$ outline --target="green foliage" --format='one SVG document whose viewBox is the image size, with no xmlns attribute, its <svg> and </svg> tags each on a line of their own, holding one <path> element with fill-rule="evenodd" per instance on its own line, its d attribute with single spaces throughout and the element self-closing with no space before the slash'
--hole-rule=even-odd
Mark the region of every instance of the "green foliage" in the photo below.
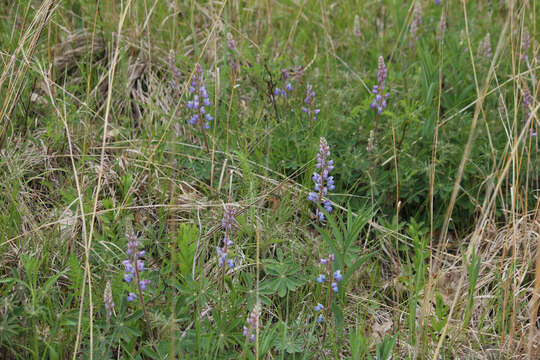
<svg viewBox="0 0 540 360">
<path fill-rule="evenodd" d="M 283 252 L 279 250 L 278 253 L 278 261 L 270 259 L 266 260 L 264 268 L 269 277 L 269 278 L 264 281 L 261 286 L 261 290 L 263 294 L 278 294 L 280 298 L 286 296 L 290 292 L 294 292 L 299 287 L 305 284 L 306 279 L 298 276 L 302 273 L 301 266 L 292 257 L 284 258 Z"/>
</svg>

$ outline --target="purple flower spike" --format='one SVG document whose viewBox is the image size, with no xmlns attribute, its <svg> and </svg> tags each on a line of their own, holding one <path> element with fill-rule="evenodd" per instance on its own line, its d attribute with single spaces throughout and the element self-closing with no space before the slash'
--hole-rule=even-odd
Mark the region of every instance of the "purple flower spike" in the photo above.
<svg viewBox="0 0 540 360">
<path fill-rule="evenodd" d="M 531 94 L 528 89 L 524 87 L 524 89 L 522 89 L 522 110 L 524 121 L 526 123 L 529 119 L 530 113 L 530 109 L 532 105 L 533 101 L 533 98 Z"/>
<path fill-rule="evenodd" d="M 122 262 L 124 269 L 125 273 L 123 278 L 126 283 L 131 283 L 135 278 L 138 282 L 140 289 L 144 291 L 146 287 L 150 282 L 149 280 L 140 280 L 141 273 L 147 270 L 144 265 L 144 261 L 140 258 L 144 256 L 145 252 L 144 250 L 138 251 L 139 243 L 135 234 L 127 234 L 126 236 L 128 239 L 128 251 L 127 249 L 128 258 Z M 130 292 L 128 296 L 128 301 L 132 301 L 136 298 L 136 294 Z"/>
<path fill-rule="evenodd" d="M 329 172 L 333 170 L 334 166 L 333 160 L 328 159 L 330 155 L 329 147 L 325 138 L 321 137 L 320 140 L 320 148 L 317 157 L 317 162 L 316 167 L 320 169 L 320 173 L 316 172 L 313 174 L 312 178 L 315 184 L 314 188 L 315 192 L 310 192 L 307 199 L 323 206 L 327 212 L 332 212 L 332 207 L 331 202 L 325 198 L 327 195 L 329 190 L 335 189 L 334 180 L 333 176 L 329 176 Z M 320 222 L 324 220 L 324 214 L 318 209 L 316 209 L 316 215 Z"/>
<path fill-rule="evenodd" d="M 230 232 L 235 221 L 235 216 L 236 212 L 234 208 L 230 207 L 226 207 L 222 220 L 222 226 L 225 230 L 225 233 L 223 241 L 223 247 L 216 247 L 218 258 L 218 266 L 222 267 L 225 262 L 232 270 L 236 266 L 233 259 L 228 258 L 228 248 L 234 244 L 230 237 Z"/>
<path fill-rule="evenodd" d="M 374 101 L 370 104 L 371 108 L 376 109 L 379 115 L 383 112 L 384 108 L 388 105 L 386 100 L 389 96 L 389 93 L 385 93 L 385 82 L 387 75 L 387 69 L 382 56 L 379 56 L 378 61 L 378 69 L 377 76 L 378 84 L 373 86 L 372 93 L 376 95 Z"/>
<path fill-rule="evenodd" d="M 188 101 L 186 106 L 191 112 L 189 123 L 193 126 L 203 127 L 207 130 L 209 127 L 209 122 L 214 119 L 210 116 L 204 116 L 208 110 L 204 107 L 210 107 L 211 105 L 208 92 L 204 83 L 203 74 L 201 66 L 198 62 L 195 66 L 195 72 L 191 80 L 191 83 L 189 87 L 189 91 L 193 96 L 192 100 Z"/>
<path fill-rule="evenodd" d="M 245 324 L 243 327 L 243 336 L 247 338 L 250 342 L 254 342 L 255 340 L 255 334 L 254 334 L 258 326 L 258 323 L 261 312 L 261 307 L 259 303 L 257 303 L 247 318 L 246 321 L 247 327 Z"/>
<path fill-rule="evenodd" d="M 313 90 L 312 85 L 308 85 L 306 92 L 306 96 L 304 100 L 304 102 L 307 106 L 302 106 L 302 111 L 306 113 L 308 116 L 310 123 L 310 129 L 312 125 L 312 122 L 316 120 L 317 119 L 316 115 L 320 113 L 320 109 L 316 108 L 315 110 L 315 101 L 314 96 L 315 98 L 315 93 Z"/>
<path fill-rule="evenodd" d="M 418 40 L 418 36 L 417 34 L 421 24 L 423 12 L 422 7 L 420 2 L 417 2 L 417 3 L 413 11 L 412 18 L 409 36 L 410 34 L 410 42 L 409 44 L 411 49 L 414 49 L 416 45 L 416 41 Z"/>
</svg>

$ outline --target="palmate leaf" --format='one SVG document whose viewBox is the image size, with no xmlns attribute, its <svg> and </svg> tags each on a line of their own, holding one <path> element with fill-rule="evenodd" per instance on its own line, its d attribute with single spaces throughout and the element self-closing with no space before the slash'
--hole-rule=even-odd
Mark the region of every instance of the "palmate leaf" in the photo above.
<svg viewBox="0 0 540 360">
<path fill-rule="evenodd" d="M 271 294 L 276 293 L 281 297 L 285 297 L 288 291 L 294 291 L 299 287 L 305 284 L 305 279 L 299 278 L 297 274 L 301 273 L 301 269 L 299 265 L 289 260 L 278 262 L 274 260 L 269 260 L 265 262 L 265 270 L 272 278 L 265 280 L 261 286 L 261 292 L 264 294 Z"/>
</svg>

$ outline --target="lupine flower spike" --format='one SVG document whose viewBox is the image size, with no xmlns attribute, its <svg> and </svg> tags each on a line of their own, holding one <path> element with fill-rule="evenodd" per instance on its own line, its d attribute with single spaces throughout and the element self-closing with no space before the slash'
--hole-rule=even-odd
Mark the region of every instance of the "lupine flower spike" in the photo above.
<svg viewBox="0 0 540 360">
<path fill-rule="evenodd" d="M 123 261 L 123 264 L 125 268 L 124 281 L 130 284 L 135 277 L 138 284 L 142 290 L 145 290 L 147 285 L 150 281 L 141 279 L 141 273 L 145 271 L 144 262 L 141 258 L 145 255 L 145 250 L 139 251 L 138 250 L 139 243 L 135 234 L 129 234 L 125 236 L 128 238 L 128 248 L 127 252 L 128 256 L 128 259 Z M 128 294 L 128 301 L 133 301 L 137 296 L 133 293 Z"/>
<path fill-rule="evenodd" d="M 130 291 L 127 297 L 128 302 L 132 302 L 138 297 L 140 301 L 149 333 L 152 334 L 152 329 L 146 313 L 145 303 L 143 297 L 143 292 L 151 281 L 141 278 L 141 273 L 146 270 L 143 259 L 141 259 L 145 254 L 144 250 L 138 250 L 139 242 L 135 234 L 126 234 L 127 240 L 128 238 L 127 251 L 128 259 L 122 262 L 125 268 L 124 281 L 130 284 L 134 278 L 137 283 L 137 289 L 138 295 Z"/>
<path fill-rule="evenodd" d="M 438 28 L 436 38 L 437 41 L 440 41 L 443 37 L 446 31 L 447 27 L 446 15 L 444 11 L 443 12 L 443 13 L 438 24 Z"/>
<path fill-rule="evenodd" d="M 373 86 L 372 92 L 375 96 L 374 100 L 371 104 L 371 108 L 376 109 L 379 115 L 382 114 L 383 109 L 387 107 L 387 98 L 389 97 L 389 93 L 385 93 L 385 82 L 387 75 L 387 69 L 382 56 L 379 56 L 378 61 L 378 68 L 377 77 L 378 83 Z"/>
<path fill-rule="evenodd" d="M 530 36 L 528 31 L 526 30 L 525 29 L 522 35 L 521 46 L 521 54 L 520 58 L 526 62 L 528 61 L 528 53 L 530 46 Z"/>
<path fill-rule="evenodd" d="M 491 42 L 490 37 L 490 33 L 487 33 L 487 34 L 483 40 L 479 43 L 478 52 L 478 56 L 482 57 L 488 60 L 490 59 L 492 55 Z"/>
<path fill-rule="evenodd" d="M 328 278 L 329 285 L 331 290 L 329 294 L 326 310 L 326 314 L 328 317 L 328 310 L 331 306 L 333 297 L 331 293 L 336 293 L 339 291 L 338 284 L 342 281 L 343 277 L 339 269 L 333 272 L 332 271 L 332 265 L 335 259 L 334 255 L 330 254 L 327 258 L 320 258 L 320 264 L 323 265 L 323 273 L 319 274 L 317 278 L 317 282 L 322 285 L 326 283 Z M 325 308 L 320 302 L 314 308 L 314 312 L 321 312 L 318 316 L 316 321 L 320 323 L 324 320 L 324 316 L 321 311 L 326 309 Z"/>
<path fill-rule="evenodd" d="M 246 325 L 243 326 L 243 335 L 248 341 L 253 342 L 255 341 L 255 333 L 258 325 L 258 321 L 260 316 L 261 311 L 261 307 L 259 303 L 257 303 L 250 314 L 246 319 Z"/>
<path fill-rule="evenodd" d="M 317 162 L 316 166 L 321 172 L 314 172 L 314 173 L 312 178 L 315 184 L 314 191 L 309 193 L 308 200 L 312 201 L 323 206 L 327 212 L 332 212 L 332 207 L 331 202 L 326 198 L 329 190 L 331 191 L 335 189 L 334 180 L 333 176 L 329 176 L 329 174 L 334 168 L 334 164 L 333 160 L 329 159 L 330 153 L 328 144 L 325 138 L 321 136 L 320 141 L 320 147 L 319 152 L 317 155 Z M 316 211 L 316 216 L 319 221 L 324 221 L 325 218 L 323 213 L 317 208 Z"/>
<path fill-rule="evenodd" d="M 171 50 L 169 54 L 169 66 L 174 76 L 171 85 L 174 90 L 178 90 L 178 83 L 180 79 L 181 75 L 181 74 L 180 70 L 176 67 L 175 62 L 174 56 L 174 52 L 171 48 Z"/>
<path fill-rule="evenodd" d="M 355 16 L 353 26 L 353 33 L 356 38 L 360 39 L 361 35 L 360 22 L 360 18 L 358 14 L 356 15 Z"/>
<path fill-rule="evenodd" d="M 238 73 L 238 61 L 235 59 L 237 50 L 234 40 L 231 33 L 227 33 L 227 44 L 229 49 L 231 53 L 230 57 L 229 62 L 233 75 L 236 77 Z"/>
<path fill-rule="evenodd" d="M 312 85 L 308 84 L 306 94 L 306 96 L 304 100 L 305 106 L 302 107 L 302 111 L 306 113 L 308 115 L 310 130 L 312 127 L 312 122 L 317 120 L 317 116 L 320 112 L 320 108 L 315 108 L 315 93 L 313 90 Z"/>
<path fill-rule="evenodd" d="M 112 290 L 110 280 L 107 280 L 104 293 L 104 304 L 106 311 L 106 319 L 108 325 L 112 316 L 115 304 L 114 303 L 112 295 Z"/>
<path fill-rule="evenodd" d="M 208 142 L 206 138 L 206 132 L 209 128 L 209 122 L 213 121 L 213 118 L 207 109 L 211 104 L 203 78 L 201 65 L 198 62 L 195 67 L 195 72 L 193 76 L 189 87 L 189 91 L 192 95 L 192 99 L 187 103 L 187 107 L 191 112 L 189 123 L 193 126 L 198 127 L 202 133 L 204 138 L 206 148 L 208 149 Z"/>
<path fill-rule="evenodd" d="M 420 2 L 417 2 L 417 3 L 413 11 L 411 24 L 410 29 L 410 48 L 413 49 L 415 48 L 417 40 L 418 40 L 418 34 L 417 34 L 421 24 L 422 20 L 422 7 Z"/>
<path fill-rule="evenodd" d="M 281 71 L 283 83 L 283 88 L 277 87 L 275 88 L 274 93 L 275 96 L 281 96 L 284 100 L 287 96 L 288 92 L 290 92 L 294 90 L 294 88 L 291 82 L 289 71 L 286 69 L 282 69 Z"/>
<path fill-rule="evenodd" d="M 222 221 L 222 226 L 225 232 L 222 247 L 216 247 L 218 258 L 218 265 L 222 270 L 222 286 L 224 282 L 224 278 L 226 270 L 224 265 L 227 264 L 228 267 L 232 269 L 235 265 L 234 260 L 230 258 L 228 253 L 229 249 L 233 244 L 233 242 L 230 237 L 230 233 L 232 229 L 233 224 L 235 220 L 235 209 L 231 207 L 227 207 L 223 216 Z"/>
</svg>

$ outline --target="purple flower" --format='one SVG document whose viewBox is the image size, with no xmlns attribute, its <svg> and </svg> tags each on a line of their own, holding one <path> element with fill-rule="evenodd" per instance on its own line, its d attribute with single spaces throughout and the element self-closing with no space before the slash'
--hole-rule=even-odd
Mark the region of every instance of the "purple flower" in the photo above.
<svg viewBox="0 0 540 360">
<path fill-rule="evenodd" d="M 137 297 L 135 293 L 132 292 L 131 291 L 127 297 L 127 301 L 130 302 L 134 301 Z"/>
<path fill-rule="evenodd" d="M 422 20 L 423 11 L 422 9 L 421 2 L 417 2 L 415 7 L 413 11 L 412 18 L 409 36 L 410 34 L 410 48 L 413 49 L 415 48 L 416 42 L 418 40 L 418 36 L 417 33 L 420 27 Z"/>
<path fill-rule="evenodd" d="M 180 81 L 181 73 L 177 67 L 175 65 L 174 52 L 171 48 L 171 50 L 169 53 L 169 66 L 174 76 L 173 80 L 171 82 L 172 88 L 176 90 L 178 87 L 178 82 Z"/>
<path fill-rule="evenodd" d="M 106 315 L 107 325 L 109 322 L 115 305 L 113 300 L 112 293 L 111 283 L 110 280 L 107 280 L 105 289 L 104 294 L 104 304 L 106 311 Z"/>
<path fill-rule="evenodd" d="M 332 282 L 331 285 L 332 291 L 337 292 L 338 292 L 338 284 L 336 282 Z"/>
<path fill-rule="evenodd" d="M 338 271 L 334 272 L 334 278 L 336 282 L 340 282 L 342 279 L 342 277 L 341 270 L 336 270 Z"/>
<path fill-rule="evenodd" d="M 192 100 L 188 101 L 186 106 L 191 112 L 189 123 L 193 126 L 197 125 L 205 129 L 209 129 L 209 122 L 214 119 L 209 115 L 203 116 L 208 112 L 205 107 L 209 107 L 211 104 L 204 82 L 201 65 L 198 62 L 195 66 L 195 72 L 191 80 L 191 83 L 189 87 L 189 91 L 192 95 Z"/>
<path fill-rule="evenodd" d="M 250 342 L 254 342 L 255 340 L 255 335 L 254 333 L 258 326 L 258 322 L 260 315 L 261 311 L 261 307 L 259 303 L 257 303 L 249 315 L 246 319 L 247 327 L 245 324 L 243 327 L 243 336 L 247 338 Z"/>
<path fill-rule="evenodd" d="M 315 311 L 318 312 L 324 309 L 324 306 L 322 304 L 318 303 L 314 308 Z"/>
<path fill-rule="evenodd" d="M 225 230 L 225 233 L 223 241 L 223 247 L 216 247 L 218 258 L 218 266 L 222 267 L 225 261 L 231 270 L 235 265 L 233 260 L 228 258 L 228 248 L 234 244 L 230 237 L 230 232 L 235 221 L 235 216 L 236 212 L 234 208 L 230 207 L 226 207 L 222 220 L 222 226 Z"/>
<path fill-rule="evenodd" d="M 492 54 L 491 42 L 490 37 L 490 33 L 487 33 L 484 39 L 479 43 L 478 52 L 478 56 L 482 57 L 488 60 L 491 58 Z"/>
<path fill-rule="evenodd" d="M 150 283 L 150 280 L 141 280 L 139 283 L 140 286 L 143 291 L 146 290 L 146 286 Z"/>
<path fill-rule="evenodd" d="M 287 81 L 290 77 L 289 72 L 287 69 L 282 69 L 281 72 L 282 74 L 283 88 L 279 87 L 276 87 L 273 92 L 274 96 L 279 96 L 283 98 L 284 100 L 287 96 L 287 93 L 293 91 L 294 89 L 293 84 L 292 86 L 291 82 Z"/>
<path fill-rule="evenodd" d="M 320 314 L 317 319 L 317 322 L 320 323 L 322 322 L 324 318 L 322 314 Z"/>
<path fill-rule="evenodd" d="M 524 89 L 522 89 L 522 109 L 524 120 L 525 123 L 529 120 L 530 112 L 530 106 L 531 108 L 533 102 L 533 98 L 531 94 L 528 89 L 524 87 Z"/>
<path fill-rule="evenodd" d="M 127 234 L 128 241 L 127 250 L 128 258 L 121 263 L 124 265 L 124 269 L 125 273 L 123 278 L 126 283 L 131 283 L 135 277 L 138 282 L 140 289 L 144 291 L 146 289 L 146 285 L 151 282 L 148 280 L 140 280 L 140 274 L 147 269 L 144 266 L 144 261 L 138 258 L 145 256 L 145 250 L 138 251 L 139 243 L 135 234 Z M 128 301 L 134 300 L 137 296 L 133 293 L 128 294 Z"/>
<path fill-rule="evenodd" d="M 320 283 L 324 283 L 324 282 L 326 278 L 324 274 L 320 274 L 318 278 L 317 277 L 317 282 Z"/>
<path fill-rule="evenodd" d="M 303 102 L 307 105 L 302 107 L 302 111 L 306 113 L 308 116 L 310 123 L 310 129 L 312 125 L 312 122 L 316 120 L 317 116 L 316 115 L 320 113 L 320 109 L 316 108 L 314 108 L 315 106 L 315 93 L 313 90 L 312 85 L 308 84 L 306 92 L 306 96 Z"/>
<path fill-rule="evenodd" d="M 321 172 L 314 172 L 312 179 L 315 183 L 314 188 L 314 192 L 310 192 L 307 199 L 323 206 L 327 212 L 332 212 L 332 207 L 331 202 L 324 197 L 328 195 L 328 190 L 334 190 L 335 188 L 333 176 L 329 176 L 329 172 L 334 169 L 334 164 L 333 160 L 328 159 L 330 155 L 329 147 L 325 138 L 321 137 L 320 140 L 320 148 L 317 157 L 317 162 L 316 166 Z M 320 221 L 324 221 L 324 214 L 318 209 L 316 209 L 316 215 Z"/>
<path fill-rule="evenodd" d="M 382 56 L 379 56 L 378 61 L 378 69 L 377 76 L 378 84 L 373 86 L 372 93 L 376 95 L 374 100 L 371 104 L 371 108 L 377 109 L 379 115 L 382 114 L 383 109 L 387 107 L 387 103 L 386 99 L 389 97 L 389 93 L 385 93 L 385 82 L 387 75 L 387 69 Z"/>
<path fill-rule="evenodd" d="M 529 32 L 525 29 L 522 35 L 521 46 L 521 54 L 520 59 L 525 61 L 526 63 L 528 60 L 528 53 L 530 46 L 530 37 Z"/>
<path fill-rule="evenodd" d="M 437 41 L 440 41 L 445 33 L 447 28 L 446 14 L 443 11 L 443 13 L 438 24 L 438 28 L 436 38 Z"/>
</svg>

